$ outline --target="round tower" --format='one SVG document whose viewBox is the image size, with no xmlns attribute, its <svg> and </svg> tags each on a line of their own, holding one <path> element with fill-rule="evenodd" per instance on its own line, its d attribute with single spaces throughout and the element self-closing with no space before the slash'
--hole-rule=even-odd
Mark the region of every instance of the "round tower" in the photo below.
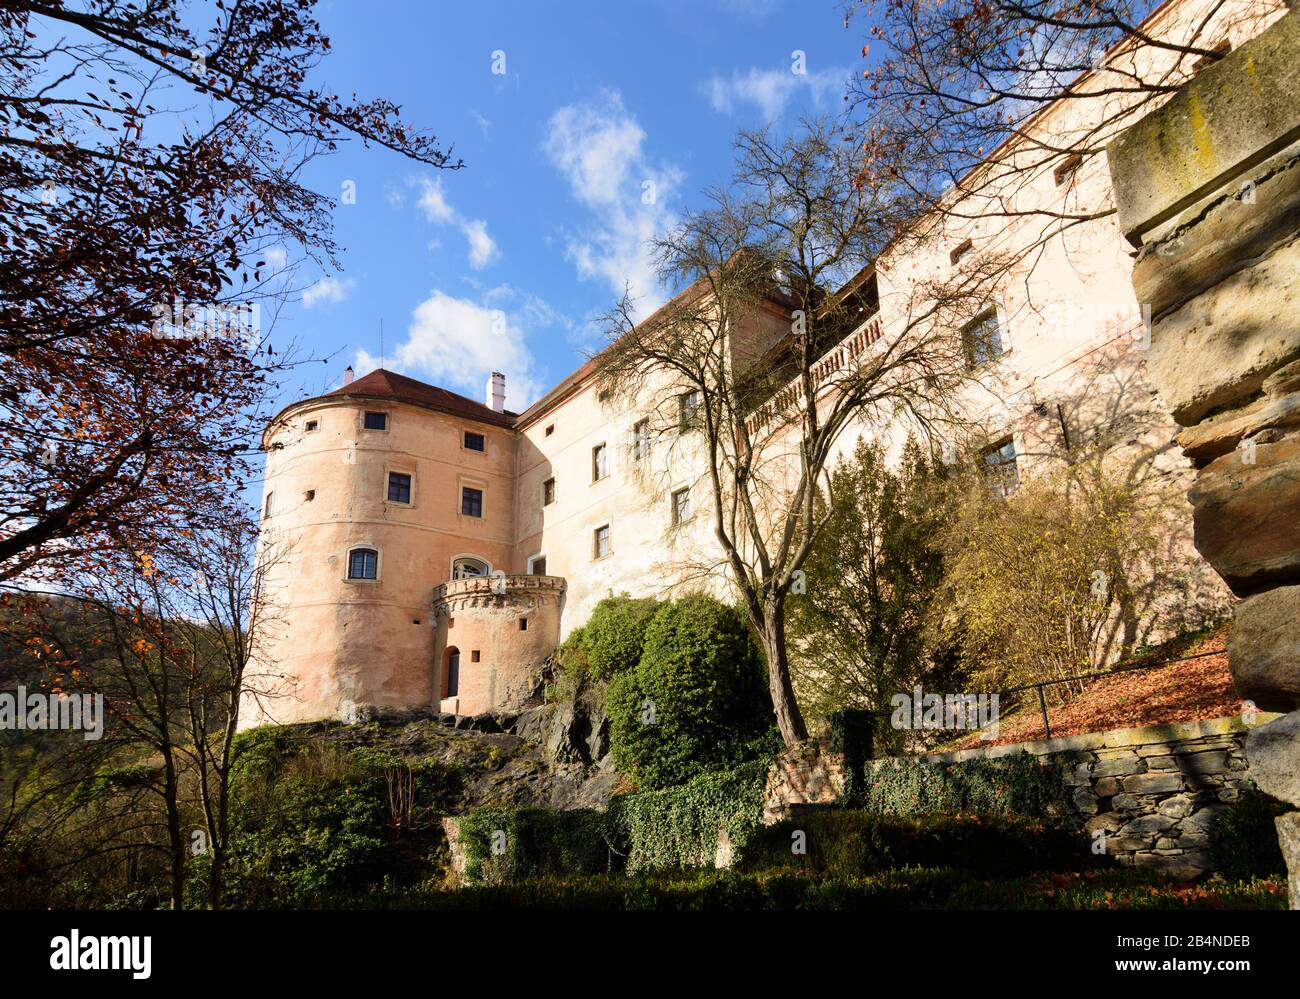
<svg viewBox="0 0 1300 999">
<path fill-rule="evenodd" d="M 434 602 L 435 590 L 452 579 L 512 571 L 515 449 L 512 414 L 380 369 L 325 395 L 289 405 L 269 424 L 263 436 L 266 464 L 262 509 L 265 610 L 241 715 L 241 727 L 322 719 L 352 720 L 369 708 L 439 708 L 447 679 Z"/>
</svg>

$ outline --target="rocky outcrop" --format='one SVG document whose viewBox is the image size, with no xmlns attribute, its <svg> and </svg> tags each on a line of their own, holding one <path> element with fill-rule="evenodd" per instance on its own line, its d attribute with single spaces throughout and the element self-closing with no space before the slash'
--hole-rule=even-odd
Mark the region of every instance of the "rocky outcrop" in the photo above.
<svg viewBox="0 0 1300 999">
<path fill-rule="evenodd" d="M 1139 301 L 1151 309 L 1148 374 L 1168 409 L 1184 429 L 1178 439 L 1200 470 L 1191 492 L 1197 548 L 1245 603 L 1240 606 L 1228 649 L 1238 691 L 1262 707 L 1292 713 L 1252 734 L 1246 754 L 1263 790 L 1300 806 L 1300 641 L 1297 637 L 1300 605 L 1300 59 L 1300 13 L 1293 10 L 1256 38 L 1202 71 L 1163 106 L 1121 135 L 1107 148 L 1121 226 L 1140 254 L 1132 277 Z M 1291 907 L 1300 909 L 1300 851 L 1294 814 L 1278 820 L 1279 838 L 1291 872 Z"/>
</svg>

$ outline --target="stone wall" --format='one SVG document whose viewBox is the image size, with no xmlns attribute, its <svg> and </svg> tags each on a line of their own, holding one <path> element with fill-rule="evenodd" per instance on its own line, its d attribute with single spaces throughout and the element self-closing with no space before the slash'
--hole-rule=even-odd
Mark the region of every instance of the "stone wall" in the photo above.
<svg viewBox="0 0 1300 999">
<path fill-rule="evenodd" d="M 1153 867 L 1189 880 L 1211 872 L 1214 866 L 1208 850 L 1208 827 L 1215 816 L 1238 798 L 1251 779 L 1244 748 L 1248 733 L 1273 716 L 1263 714 L 1112 731 L 908 758 L 942 767 L 978 758 L 997 758 L 1027 752 L 1058 768 L 1063 781 L 1071 790 L 1080 826 L 1122 864 Z M 808 808 L 833 804 L 844 787 L 843 757 L 819 745 L 797 747 L 782 754 L 769 773 L 765 794 L 764 821 L 771 823 Z M 872 769 L 892 760 L 873 760 L 866 763 L 866 780 L 870 782 Z"/>
<path fill-rule="evenodd" d="M 1197 548 L 1243 601 L 1237 609 L 1228 652 L 1237 690 L 1265 709 L 1289 713 L 1250 734 L 1246 752 L 1259 787 L 1274 796 L 1300 806 L 1300 540 L 1300 13 L 1293 11 L 1252 41 L 1204 70 L 1161 107 L 1115 140 L 1107 150 L 1121 226 L 1139 253 L 1132 277 L 1138 300 L 1152 312 L 1147 371 L 1166 407 L 1183 428 L 1177 439 L 1199 470 L 1191 492 Z M 1300 908 L 1300 812 L 1278 819 L 1279 835 L 1290 871 L 1292 908 Z"/>
</svg>

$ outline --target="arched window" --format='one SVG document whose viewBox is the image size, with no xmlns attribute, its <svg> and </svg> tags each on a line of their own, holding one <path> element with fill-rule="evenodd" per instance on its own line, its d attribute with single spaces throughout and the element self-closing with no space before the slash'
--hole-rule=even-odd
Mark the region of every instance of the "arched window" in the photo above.
<svg viewBox="0 0 1300 999">
<path fill-rule="evenodd" d="M 372 580 L 377 579 L 378 552 L 370 548 L 354 548 L 348 554 L 348 570 L 347 575 L 349 579 L 359 579 Z"/>
<path fill-rule="evenodd" d="M 490 567 L 486 561 L 473 557 L 463 557 L 454 559 L 452 569 L 452 579 L 459 579 L 489 575 Z"/>
<path fill-rule="evenodd" d="M 448 698 L 458 696 L 459 672 L 459 662 L 460 654 L 458 648 L 450 647 L 446 650 L 445 677 L 444 687 L 445 691 L 444 697 Z"/>
</svg>

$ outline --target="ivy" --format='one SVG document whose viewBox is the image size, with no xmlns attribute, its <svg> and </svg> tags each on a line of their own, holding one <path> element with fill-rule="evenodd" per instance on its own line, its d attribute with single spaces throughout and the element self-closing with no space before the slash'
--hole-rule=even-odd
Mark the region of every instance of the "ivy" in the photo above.
<svg viewBox="0 0 1300 999">
<path fill-rule="evenodd" d="M 876 762 L 870 769 L 863 804 L 864 810 L 901 816 L 941 812 L 971 812 L 983 814 L 1006 814 L 1053 822 L 1067 821 L 1075 815 L 1070 793 L 1056 765 L 1043 764 L 1026 751 L 1015 755 L 993 759 L 981 758 L 946 764 L 917 759 L 891 759 Z"/>
</svg>

